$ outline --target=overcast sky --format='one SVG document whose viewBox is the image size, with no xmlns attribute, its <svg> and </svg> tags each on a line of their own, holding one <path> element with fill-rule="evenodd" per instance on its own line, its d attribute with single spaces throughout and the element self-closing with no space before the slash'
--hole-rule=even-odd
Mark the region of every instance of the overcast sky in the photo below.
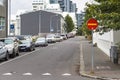
<svg viewBox="0 0 120 80">
<path fill-rule="evenodd" d="M 11 0 L 11 14 L 16 14 L 17 12 L 17 10 L 22 10 L 20 9 L 24 10 L 22 9 L 27 10 L 32 10 L 32 1 L 34 0 Z M 93 0 L 72 0 L 73 2 L 77 4 L 78 12 L 83 11 L 85 7 L 85 3 L 87 2 L 91 2 Z"/>
</svg>

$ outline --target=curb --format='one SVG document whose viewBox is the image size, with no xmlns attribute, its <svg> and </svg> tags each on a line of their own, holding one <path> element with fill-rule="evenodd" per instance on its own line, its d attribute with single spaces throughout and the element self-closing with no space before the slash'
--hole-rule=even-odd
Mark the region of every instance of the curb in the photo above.
<svg viewBox="0 0 120 80">
<path fill-rule="evenodd" d="M 96 76 L 91 75 L 80 72 L 80 75 L 84 77 L 95 79 L 104 80 L 120 80 L 120 79 L 115 79 L 102 77 Z"/>
</svg>

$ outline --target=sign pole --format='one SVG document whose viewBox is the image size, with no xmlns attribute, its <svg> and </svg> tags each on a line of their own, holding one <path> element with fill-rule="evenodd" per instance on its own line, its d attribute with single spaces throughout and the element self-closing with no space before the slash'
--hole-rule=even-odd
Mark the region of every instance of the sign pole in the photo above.
<svg viewBox="0 0 120 80">
<path fill-rule="evenodd" d="M 91 73 L 92 74 L 94 74 L 94 53 L 93 40 L 93 29 L 92 32 L 92 52 L 91 57 L 92 55 L 92 60 L 91 61 L 92 65 L 91 68 L 92 66 Z"/>
<path fill-rule="evenodd" d="M 91 72 L 89 73 L 94 74 L 94 47 L 93 43 L 94 45 L 93 40 L 93 30 L 95 30 L 97 28 L 98 24 L 97 20 L 93 18 L 92 18 L 88 20 L 87 25 L 88 29 L 92 30 L 91 31 L 92 39 L 92 45 L 91 58 Z"/>
</svg>

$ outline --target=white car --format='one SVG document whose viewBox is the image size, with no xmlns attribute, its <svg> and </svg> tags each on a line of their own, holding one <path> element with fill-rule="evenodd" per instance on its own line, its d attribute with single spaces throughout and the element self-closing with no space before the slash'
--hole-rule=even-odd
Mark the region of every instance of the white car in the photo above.
<svg viewBox="0 0 120 80">
<path fill-rule="evenodd" d="M 56 41 L 55 34 L 48 34 L 46 37 L 47 42 L 50 43 L 55 43 Z"/>
<path fill-rule="evenodd" d="M 39 39 L 38 37 L 36 41 L 35 42 L 35 46 L 47 46 L 48 44 L 47 40 L 45 39 L 47 38 L 41 37 Z"/>
<path fill-rule="evenodd" d="M 8 50 L 8 54 L 9 52 L 10 57 L 13 57 L 11 58 L 18 56 L 19 54 L 19 48 L 18 50 L 19 43 L 15 40 L 12 38 L 2 38 L 4 39 L 0 39 L 0 41 L 4 42 L 5 44 L 5 46 Z"/>
<path fill-rule="evenodd" d="M 0 41 L 0 59 L 8 60 L 9 58 L 8 49 L 6 48 L 4 43 Z"/>
<path fill-rule="evenodd" d="M 59 35 L 56 35 L 55 37 L 57 42 L 61 42 L 63 39 L 63 37 Z"/>
</svg>

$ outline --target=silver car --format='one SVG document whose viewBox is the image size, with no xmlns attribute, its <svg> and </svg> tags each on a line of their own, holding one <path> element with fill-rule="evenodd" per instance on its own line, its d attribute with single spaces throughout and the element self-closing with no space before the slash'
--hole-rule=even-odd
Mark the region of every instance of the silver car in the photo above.
<svg viewBox="0 0 120 80">
<path fill-rule="evenodd" d="M 19 47 L 19 51 L 31 51 L 35 50 L 35 43 L 30 40 L 22 40 L 20 43 Z"/>
<path fill-rule="evenodd" d="M 2 38 L 4 39 L 0 39 L 0 41 L 4 42 L 6 45 L 4 46 L 8 48 L 8 50 L 10 57 L 14 58 L 15 57 L 19 55 L 19 48 L 18 50 L 19 42 L 18 44 L 17 40 L 15 40 L 12 38 Z"/>
<path fill-rule="evenodd" d="M 4 43 L 2 42 L 0 42 L 0 59 L 3 59 L 8 60 L 9 58 L 9 54 L 7 48 L 6 48 Z"/>
<path fill-rule="evenodd" d="M 55 34 L 48 34 L 46 37 L 47 42 L 50 43 L 55 43 L 56 41 Z"/>
<path fill-rule="evenodd" d="M 35 42 L 35 46 L 47 46 L 48 44 L 47 40 L 45 39 L 47 38 L 41 37 L 39 39 L 38 37 L 36 41 Z"/>
</svg>

